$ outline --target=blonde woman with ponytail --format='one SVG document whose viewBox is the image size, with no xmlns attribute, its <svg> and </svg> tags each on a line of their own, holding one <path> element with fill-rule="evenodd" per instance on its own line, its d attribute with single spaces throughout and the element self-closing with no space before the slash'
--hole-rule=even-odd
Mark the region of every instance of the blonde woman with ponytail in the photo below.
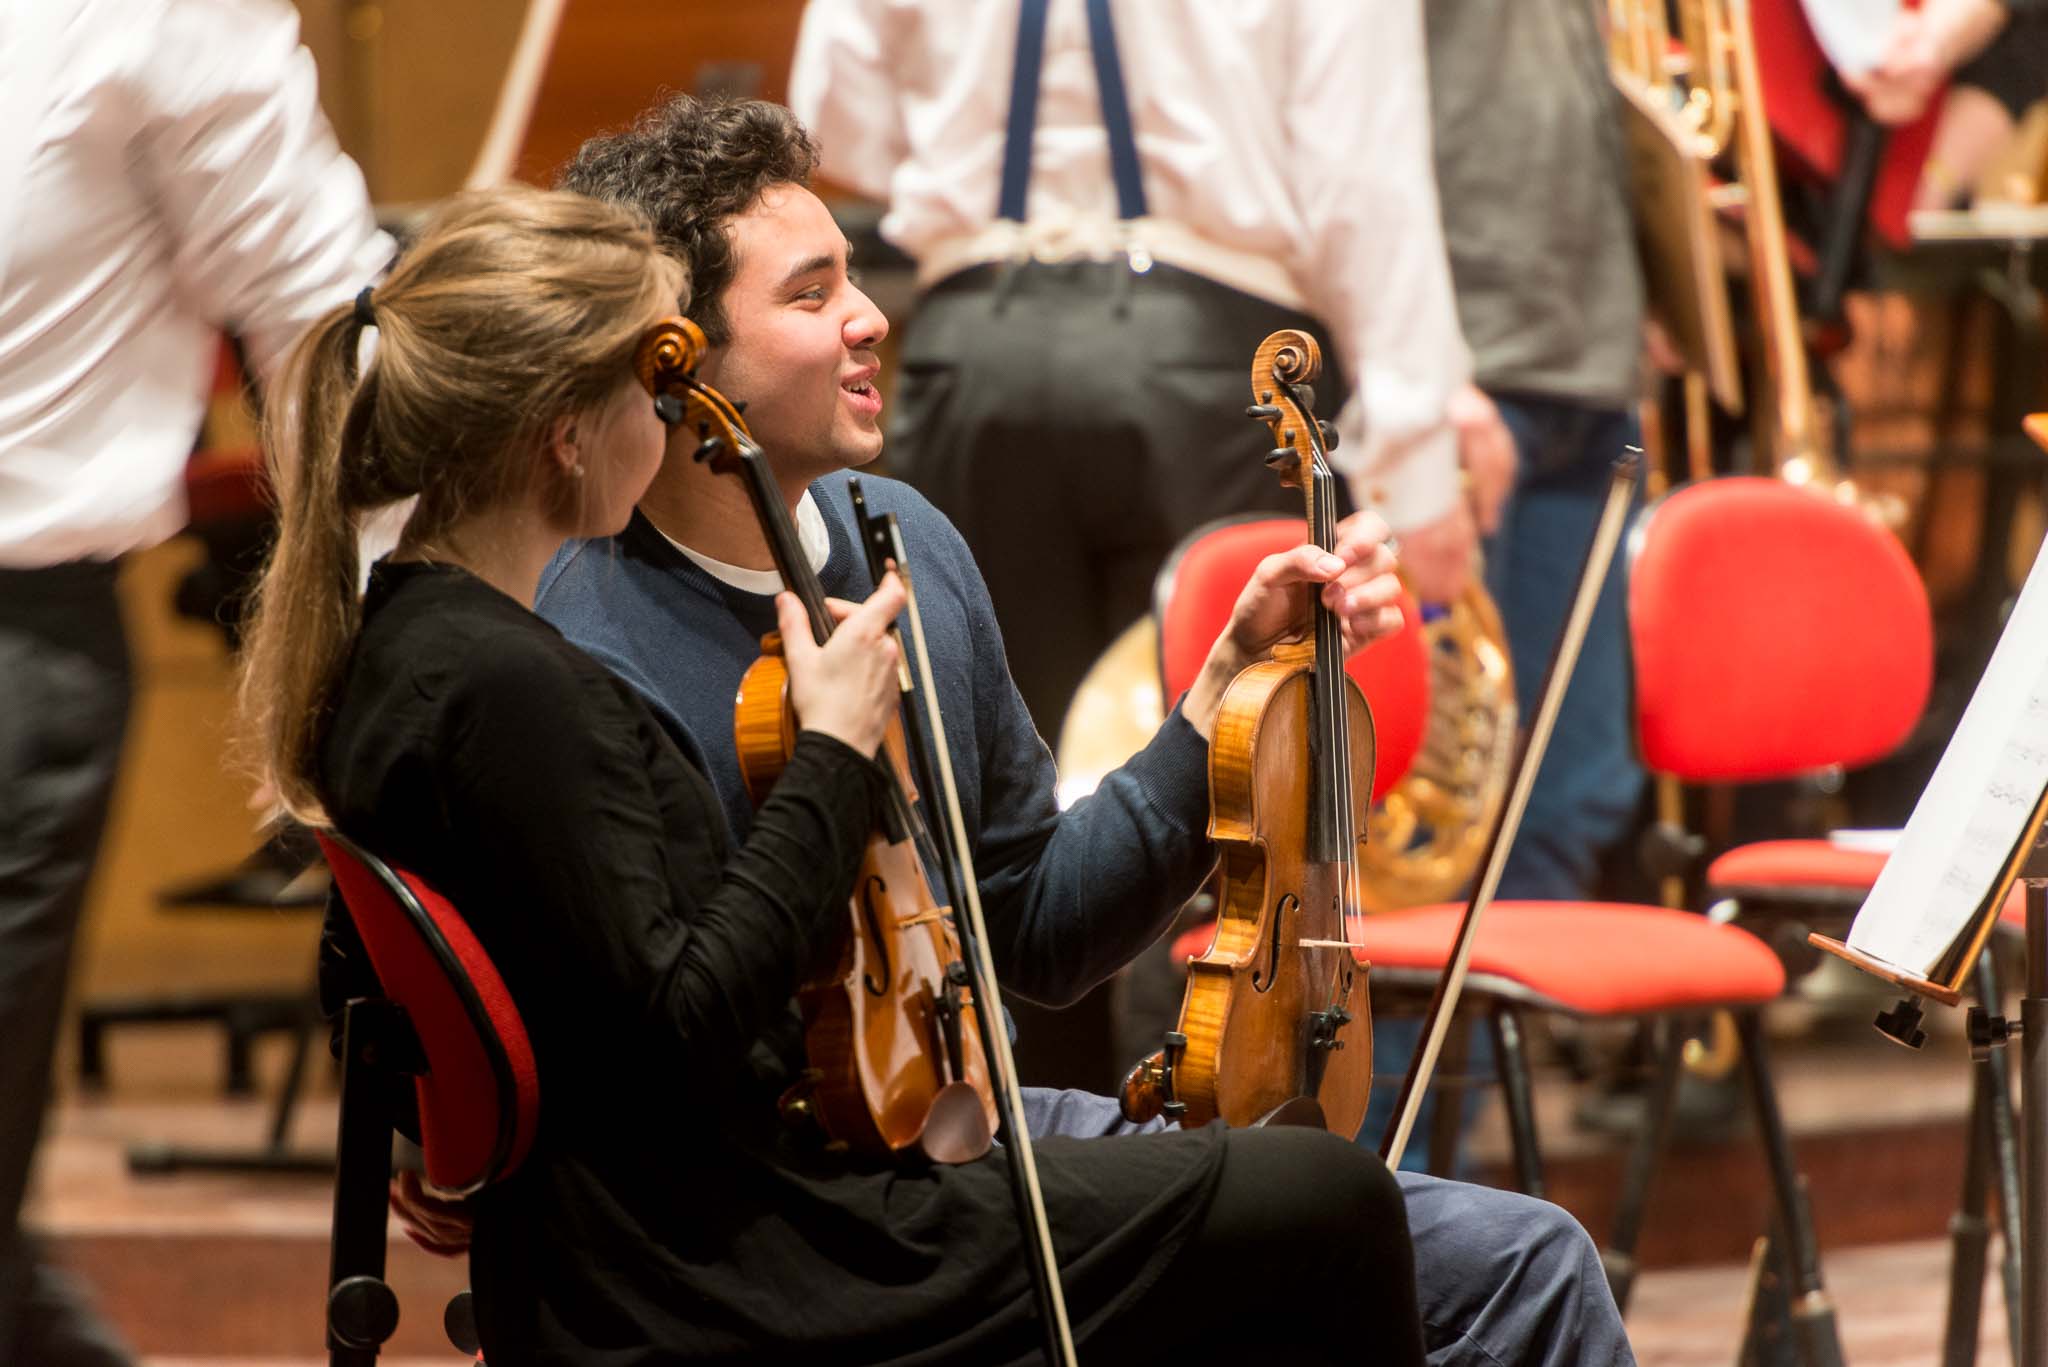
<svg viewBox="0 0 2048 1367">
<path fill-rule="evenodd" d="M 383 282 L 315 322 L 273 386 L 266 443 L 281 521 L 249 630 L 239 703 L 253 765 L 295 818 L 340 831 L 440 888 L 462 909 L 505 978 L 534 1040 L 544 1101 L 538 1144 L 518 1175 L 476 1197 L 471 1272 L 485 1349 L 494 1365 L 544 1361 L 657 1361 L 665 1331 L 643 1324 L 649 1278 L 669 1306 L 712 1303 L 738 1277 L 745 1236 L 690 1226 L 691 1181 L 760 1192 L 789 1180 L 772 1092 L 763 1093 L 756 1055 L 782 1036 L 798 981 L 835 939 L 870 818 L 872 759 L 896 696 L 896 654 L 886 631 L 904 601 L 893 576 L 820 649 L 790 595 L 780 602 L 803 735 L 744 844 L 731 849 L 716 796 L 667 726 L 638 694 L 529 611 L 541 568 L 567 538 L 616 534 L 664 458 L 669 436 L 631 363 L 644 333 L 687 302 L 684 272 L 635 213 L 567 193 L 509 189 L 462 197 L 442 212 Z M 323 943 L 322 994 L 333 1004 L 375 988 L 350 925 L 337 914 Z M 373 567 L 358 598 L 357 529 L 366 514 L 415 499 L 396 551 Z"/>
</svg>

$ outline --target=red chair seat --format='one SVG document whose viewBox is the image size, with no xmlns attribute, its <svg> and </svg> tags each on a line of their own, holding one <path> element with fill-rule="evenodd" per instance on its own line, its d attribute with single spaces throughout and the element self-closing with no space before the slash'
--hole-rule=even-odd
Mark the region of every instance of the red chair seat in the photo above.
<svg viewBox="0 0 2048 1367">
<path fill-rule="evenodd" d="M 1495 903 L 1485 916 L 1469 967 L 1468 990 L 1506 995 L 1585 1016 L 1629 1016 L 1717 1006 L 1742 1006 L 1770 1002 L 1782 993 L 1786 977 L 1778 957 L 1755 935 L 1687 912 L 1630 904 L 1504 901 Z M 1373 916 L 1365 922 L 1363 954 L 1379 977 L 1413 972 L 1436 976 L 1448 960 L 1463 905 L 1442 905 Z M 1214 925 L 1203 925 L 1180 935 L 1173 948 L 1179 962 L 1208 950 Z"/>
<path fill-rule="evenodd" d="M 1713 861 L 1707 869 L 1707 882 L 1712 889 L 1743 888 L 1792 888 L 1797 887 L 1866 890 L 1874 884 L 1887 859 L 1884 853 L 1843 848 L 1823 839 L 1791 839 L 1755 842 L 1730 849 Z"/>
<path fill-rule="evenodd" d="M 1707 879 L 1711 894 L 1724 894 L 1744 889 L 1795 891 L 1805 889 L 1866 892 L 1874 885 L 1886 861 L 1886 855 L 1873 851 L 1846 849 L 1820 838 L 1758 842 L 1731 849 L 1709 864 Z M 1999 911 L 2001 922 L 2024 927 L 2024 885 L 2016 880 Z"/>
</svg>

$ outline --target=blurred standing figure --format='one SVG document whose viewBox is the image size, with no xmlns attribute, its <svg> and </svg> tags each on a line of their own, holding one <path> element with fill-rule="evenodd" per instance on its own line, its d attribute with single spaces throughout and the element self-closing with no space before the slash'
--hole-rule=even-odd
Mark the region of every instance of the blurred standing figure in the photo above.
<svg viewBox="0 0 2048 1367">
<path fill-rule="evenodd" d="M 1885 124 L 1905 124 L 1918 118 L 1944 82 L 1949 82 L 1938 127 L 1924 167 L 1915 208 L 1946 209 L 1967 201 L 1987 167 L 2009 142 L 2030 107 L 2048 93 L 2048 4 L 2041 0 L 1927 0 L 1917 8 L 1900 8 L 1890 19 L 1875 64 L 1867 71 L 1842 73 L 1844 82 L 1861 97 L 1871 117 Z"/>
<path fill-rule="evenodd" d="M 1875 65 L 1866 72 L 1843 72 L 1844 82 L 1860 96 L 1872 117 L 1888 125 L 1915 120 L 1951 73 L 1985 55 L 2017 19 L 2022 30 L 2048 19 L 2048 0 L 1927 0 L 1915 8 L 1900 8 L 1892 18 Z M 2029 58 L 2038 63 L 2040 48 L 2038 32 L 2018 34 L 2019 46 L 2003 55 L 1996 66 L 2016 69 L 1965 73 L 1996 96 L 2015 89 L 2015 116 L 2039 95 L 2038 68 L 2028 73 Z"/>
<path fill-rule="evenodd" d="M 312 59 L 297 43 L 297 14 L 280 0 L 39 0 L 0 7 L 0 697 L 0 999 L 0 1362 L 52 1367 L 128 1363 L 130 1354 L 35 1251 L 18 1218 L 48 1091 L 50 1063 L 75 932 L 117 770 L 130 692 L 129 660 L 113 588 L 118 556 L 173 535 L 184 522 L 181 481 L 214 366 L 216 326 L 234 329 L 266 368 L 309 320 L 368 283 L 392 252 L 372 220 L 363 179 L 320 115 Z"/>
<path fill-rule="evenodd" d="M 1346 389 L 1362 393 L 1362 417 L 1335 454 L 1359 503 L 1378 510 L 1400 538 L 1403 567 L 1441 597 L 1461 587 L 1474 537 L 1447 409 L 1470 373 L 1450 295 L 1430 169 L 1420 0 L 1243 0 L 1208 6 L 1173 0 L 1030 0 L 965 5 L 949 0 L 810 0 L 791 77 L 791 106 L 822 147 L 824 176 L 887 204 L 882 235 L 916 259 L 922 296 L 904 351 L 888 445 L 894 467 L 956 522 L 987 576 L 1018 684 L 1042 734 L 1054 736 L 1078 680 L 1116 632 L 1146 612 L 1160 563 L 1185 533 L 1214 518 L 1256 510 L 1299 512 L 1301 503 L 1261 465 L 1269 437 L 1244 415 L 1252 350 L 1274 328 L 1304 327 L 1333 342 L 1318 408 L 1334 413 Z M 1481 473 L 1496 497 L 1507 479 L 1497 463 Z"/>
<path fill-rule="evenodd" d="M 1635 439 L 1644 303 L 1620 124 L 1593 0 L 1430 0 L 1425 9 L 1435 171 L 1459 319 L 1481 395 L 1459 420 L 1503 419 L 1515 447 L 1514 482 L 1498 527 L 1484 545 L 1484 581 L 1503 614 L 1522 717 L 1532 717 L 1550 653 L 1571 601 L 1615 458 Z M 1498 892 L 1502 898 L 1573 899 L 1589 896 L 1603 852 L 1626 833 L 1644 781 L 1633 751 L 1623 558 L 1618 557 L 1602 592 Z M 1419 1031 L 1416 1021 L 1388 1019 L 1375 1031 L 1376 1071 L 1391 1078 L 1405 1074 Z M 1382 1088 L 1363 1126 L 1364 1142 L 1375 1142 L 1391 1115 L 1393 1095 Z M 1408 1147 L 1406 1166 L 1424 1165 L 1426 1135 Z M 1491 1048 L 1475 1040 L 1474 1067 L 1485 1068 Z"/>
<path fill-rule="evenodd" d="M 1302 501 L 1263 465 L 1270 434 L 1245 416 L 1252 351 L 1275 328 L 1304 328 L 1328 353 L 1316 409 L 1331 417 L 1352 389 L 1364 396 L 1334 455 L 1358 504 L 1377 510 L 1399 537 L 1403 570 L 1427 598 L 1457 594 L 1469 573 L 1475 534 L 1447 409 L 1470 376 L 1451 297 L 1430 167 L 1420 0 L 1235 0 L 1225 5 L 1166 0 L 809 0 L 795 53 L 789 104 L 820 145 L 824 177 L 888 205 L 881 234 L 916 260 L 921 296 L 901 354 L 888 437 L 891 467 L 953 520 L 985 575 L 1015 680 L 1040 734 L 1054 739 L 1079 680 L 1118 631 L 1147 613 L 1161 563 L 1188 532 L 1217 518 L 1261 511 L 1300 515 Z M 1108 984 L 1057 1016 L 1023 1006 L 1020 1069 L 1033 1084 L 1104 1089 L 1130 1060 L 1111 1057 Z M 1489 509 L 1505 492 L 1513 455 L 1504 437 L 1480 446 L 1475 481 Z M 1163 944 L 1134 965 L 1133 997 L 1180 992 Z"/>
<path fill-rule="evenodd" d="M 1593 0 L 1429 0 L 1426 17 L 1435 164 L 1458 314 L 1479 389 L 1492 400 L 1516 443 L 1517 475 L 1499 529 L 1486 545 L 1485 576 L 1508 630 L 1522 716 L 1531 717 L 1550 651 L 1567 610 L 1615 460 L 1634 435 L 1645 306 L 1618 110 Z M 1499 892 L 1505 898 L 1579 898 L 1589 894 L 1601 852 L 1625 832 L 1643 779 L 1633 755 L 1622 563 L 1619 557 L 1604 589 Z"/>
</svg>

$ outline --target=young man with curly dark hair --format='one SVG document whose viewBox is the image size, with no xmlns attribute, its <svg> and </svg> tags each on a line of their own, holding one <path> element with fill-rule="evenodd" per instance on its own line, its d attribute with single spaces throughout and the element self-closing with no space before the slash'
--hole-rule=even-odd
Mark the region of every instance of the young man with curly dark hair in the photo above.
<svg viewBox="0 0 2048 1367">
<path fill-rule="evenodd" d="M 993 610 L 973 559 L 946 519 L 904 484 L 862 475 L 868 506 L 900 518 L 914 567 L 999 970 L 1016 993 L 1053 1004 L 1074 999 L 1156 938 L 1214 863 L 1207 835 L 1207 737 L 1221 685 L 1296 618 L 1302 584 L 1315 584 L 1358 644 L 1392 628 L 1393 586 L 1383 524 L 1369 513 L 1346 521 L 1334 559 L 1304 547 L 1263 564 L 1195 688 L 1145 749 L 1065 813 L 1055 801 L 1053 763 L 1011 680 Z M 700 102 L 682 96 L 651 112 L 630 130 L 588 142 L 559 178 L 563 187 L 638 206 L 693 274 L 694 312 L 714 344 L 701 376 L 738 402 L 772 465 L 811 561 L 829 592 L 852 600 L 867 596 L 867 566 L 853 539 L 847 477 L 882 451 L 874 349 L 888 325 L 849 275 L 845 237 L 805 182 L 817 158 L 789 111 L 763 102 Z M 688 753 L 713 779 L 736 837 L 752 819 L 734 758 L 730 699 L 772 618 L 779 577 L 741 487 L 690 459 L 695 435 L 680 432 L 638 515 L 620 536 L 565 551 L 543 578 L 538 611 L 645 694 L 672 722 Z M 1529 1198 L 1404 1173 L 1397 1179 L 1414 1245 L 1417 1298 L 1430 1362 L 1615 1364 L 1633 1361 L 1590 1240 L 1562 1210 Z M 1125 1125 L 1108 1097 L 1027 1088 L 1028 1125 L 1051 1141 L 1040 1152 L 1056 1175 L 1079 1154 L 1113 1172 L 1129 1156 L 1127 1180 L 1185 1186 L 1179 1164 L 1216 1144 L 1214 1133 Z M 1052 1216 L 1063 1268 L 1081 1276 L 1105 1258 L 1140 1280 L 1182 1271 L 1194 1276 L 1230 1239 L 1134 1212 L 1084 1250 L 1061 1238 L 1061 1221 L 1080 1212 L 1056 1207 Z M 1134 1284 L 1091 1321 L 1081 1347 L 1167 1351 L 1181 1332 L 1159 1315 L 1174 1282 L 1146 1295 Z M 924 1343 L 947 1345 L 962 1324 L 1028 1294 L 1016 1275 L 929 1304 Z M 1219 1185 L 1177 1194 L 1192 1221 L 1236 1220 L 1230 1165 L 1264 1160 L 1217 1155 Z M 1248 1309 L 1252 1321 L 1280 1322 L 1303 1307 L 1276 1295 Z M 1292 1200 L 1285 1159 L 1266 1169 L 1275 1199 Z M 1352 1342 L 1361 1357 L 1380 1360 L 1369 1326 Z M 1317 1344 L 1301 1360 L 1349 1360 Z M 1300 1204 L 1255 1218 L 1302 1219 Z M 1276 1143 L 1277 1130 L 1231 1132 Z M 1340 1224 L 1379 1218 L 1339 1209 Z"/>
</svg>

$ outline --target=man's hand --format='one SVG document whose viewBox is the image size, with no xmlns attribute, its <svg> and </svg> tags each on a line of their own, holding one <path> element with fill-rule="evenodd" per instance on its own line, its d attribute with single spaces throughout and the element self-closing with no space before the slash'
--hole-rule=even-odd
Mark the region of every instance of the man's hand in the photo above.
<svg viewBox="0 0 2048 1367">
<path fill-rule="evenodd" d="M 1686 358 L 1668 331 L 1653 318 L 1645 316 L 1642 327 L 1642 334 L 1645 355 L 1649 363 L 1660 375 L 1673 378 L 1681 377 L 1687 370 Z"/>
<path fill-rule="evenodd" d="M 1331 553 L 1308 543 L 1264 558 L 1247 583 L 1184 703 L 1184 715 L 1203 737 L 1210 737 L 1223 692 L 1242 669 L 1265 655 L 1277 641 L 1303 636 L 1308 627 L 1309 589 L 1340 619 L 1347 655 L 1401 628 L 1402 618 L 1398 602 L 1401 591 L 1385 523 L 1373 512 L 1360 512 L 1340 522 Z"/>
<path fill-rule="evenodd" d="M 1442 518 L 1417 528 L 1403 530 L 1399 536 L 1401 568 L 1418 601 L 1440 605 L 1451 603 L 1463 593 L 1471 577 L 1478 535 L 1470 508 L 1462 499 Z"/>
<path fill-rule="evenodd" d="M 400 1172 L 390 1185 L 390 1208 L 397 1216 L 402 1230 L 414 1243 L 432 1255 L 451 1258 L 462 1256 L 469 1249 L 473 1227 L 473 1215 L 467 1201 L 436 1194 L 418 1173 L 408 1169 Z"/>
<path fill-rule="evenodd" d="M 1516 475 L 1517 455 L 1514 439 L 1491 399 L 1476 386 L 1467 382 L 1450 400 L 1445 411 L 1458 437 L 1460 459 L 1479 533 L 1487 536 L 1498 530 L 1504 506 L 1513 489 Z"/>
</svg>

